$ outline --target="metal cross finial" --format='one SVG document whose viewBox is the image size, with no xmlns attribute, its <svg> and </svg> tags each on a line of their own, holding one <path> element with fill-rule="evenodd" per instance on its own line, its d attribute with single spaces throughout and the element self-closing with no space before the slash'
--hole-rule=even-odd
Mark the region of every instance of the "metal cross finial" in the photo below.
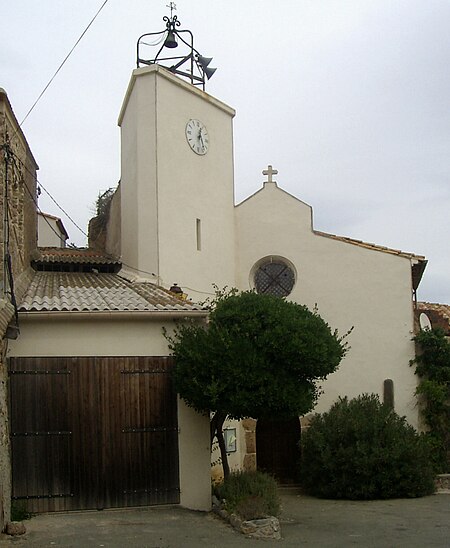
<svg viewBox="0 0 450 548">
<path fill-rule="evenodd" d="M 274 175 L 278 174 L 278 171 L 273 169 L 272 166 L 273 165 L 268 165 L 268 169 L 267 170 L 263 170 L 262 173 L 264 175 L 268 175 L 268 180 L 264 182 L 269 183 L 275 183 L 277 182 L 272 179 L 272 175 Z"/>
<path fill-rule="evenodd" d="M 171 1 L 168 5 L 165 6 L 169 8 L 170 8 L 171 12 L 171 14 L 170 16 L 172 20 L 173 11 L 177 9 L 175 3 Z"/>
</svg>

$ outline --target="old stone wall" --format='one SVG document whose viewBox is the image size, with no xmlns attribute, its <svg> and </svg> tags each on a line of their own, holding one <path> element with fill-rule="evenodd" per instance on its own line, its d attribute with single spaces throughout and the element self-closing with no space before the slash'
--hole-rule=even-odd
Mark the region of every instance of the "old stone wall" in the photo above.
<svg viewBox="0 0 450 548">
<path fill-rule="evenodd" d="M 17 121 L 5 92 L 0 87 L 0 251 L 1 255 L 0 272 L 0 531 L 3 531 L 10 518 L 11 492 L 11 473 L 8 412 L 8 378 L 6 358 L 7 341 L 6 334 L 7 324 L 14 320 L 13 294 L 18 302 L 21 297 L 21 293 L 25 290 L 27 273 L 30 263 L 30 257 L 37 244 L 36 181 L 37 165 Z M 11 259 L 11 269 L 14 288 L 12 292 L 5 265 L 5 258 L 8 253 Z"/>
<path fill-rule="evenodd" d="M 115 191 L 107 191 L 101 198 L 105 197 L 102 205 L 100 214 L 90 220 L 88 228 L 88 246 L 101 252 L 105 252 L 113 256 L 119 257 L 121 254 L 121 238 L 120 234 L 121 228 L 121 189 L 119 184 Z"/>
<path fill-rule="evenodd" d="M 106 244 L 105 250 L 109 254 L 115 256 L 120 257 L 122 253 L 121 248 L 121 188 L 120 183 L 111 199 L 107 229 Z"/>
<path fill-rule="evenodd" d="M 36 179 L 36 172 L 38 167 L 32 155 L 24 136 L 19 127 L 6 95 L 0 91 L 0 146 L 8 146 L 10 151 L 6 165 L 4 148 L 0 154 L 0 209 L 1 215 L 0 240 L 2 247 L 2 256 L 5 252 L 5 244 L 9 241 L 9 250 L 12 260 L 12 266 L 13 276 L 18 276 L 30 265 L 30 255 L 37 245 Z M 9 217 L 8 228 L 6 234 L 4 224 L 5 214 Z M 0 268 L 0 278 L 3 282 L 5 272 Z M 5 197 L 7 201 L 7 209 L 5 205 Z M 4 187 L 7 180 L 7 188 Z"/>
<path fill-rule="evenodd" d="M 257 420 L 249 418 L 242 421 L 242 426 L 244 430 L 245 434 L 245 453 L 243 463 L 243 469 L 247 471 L 253 471 L 257 469 L 256 454 L 256 426 Z"/>
<path fill-rule="evenodd" d="M 8 418 L 7 395 L 7 369 L 4 357 L 6 348 L 5 340 L 0 341 L 0 532 L 10 519 L 11 480 L 10 467 L 9 434 Z"/>
</svg>

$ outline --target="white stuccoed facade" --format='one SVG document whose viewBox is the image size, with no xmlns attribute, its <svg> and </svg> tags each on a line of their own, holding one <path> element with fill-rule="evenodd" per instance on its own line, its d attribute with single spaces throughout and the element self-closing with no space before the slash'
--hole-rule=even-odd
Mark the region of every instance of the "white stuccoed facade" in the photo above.
<svg viewBox="0 0 450 548">
<path fill-rule="evenodd" d="M 342 334 L 355 327 L 348 339 L 351 349 L 338 370 L 323 384 L 324 392 L 315 411 L 324 412 L 340 396 L 354 397 L 365 392 L 383 394 L 383 380 L 390 379 L 394 380 L 396 410 L 407 417 L 411 425 L 418 426 L 418 411 L 414 394 L 416 379 L 408 364 L 414 355 L 413 331 L 414 321 L 412 295 L 411 259 L 340 241 L 313 232 L 311 207 L 278 188 L 275 183 L 265 183 L 264 188 L 236 207 L 237 258 L 237 286 L 244 289 L 252 287 L 252 271 L 262 258 L 281 257 L 291 264 L 296 274 L 296 283 L 288 299 L 307 305 L 312 310 L 316 304 L 320 315 Z"/>
<path fill-rule="evenodd" d="M 121 201 L 122 259 L 127 268 L 135 269 L 138 275 L 145 276 L 153 272 L 160 284 L 169 287 L 174 282 L 206 292 L 211 292 L 211 282 L 221 287 L 234 281 L 235 238 L 234 233 L 234 202 L 232 132 L 233 109 L 155 65 L 151 67 L 134 70 L 119 118 L 122 138 Z M 207 126 L 211 144 L 208 153 L 203 156 L 196 155 L 188 145 L 185 132 L 186 125 L 190 119 L 200 120 Z"/>
<path fill-rule="evenodd" d="M 315 411 L 326 411 L 339 396 L 353 397 L 363 393 L 376 393 L 383 399 L 383 383 L 387 378 L 393 381 L 395 410 L 419 429 L 419 415 L 414 395 L 416 379 L 408 363 L 414 356 L 414 318 L 413 295 L 426 264 L 425 258 L 313 231 L 311 207 L 278 187 L 270 174 L 263 188 L 235 207 L 234 199 L 233 150 L 233 109 L 156 65 L 133 71 L 119 119 L 122 135 L 122 169 L 119 199 L 115 199 L 113 210 L 121 212 L 111 216 L 107 240 L 110 253 L 120 250 L 124 270 L 139 278 L 149 278 L 167 288 L 177 282 L 194 301 L 204 300 L 205 293 L 211 293 L 213 284 L 246 290 L 254 287 L 254 272 L 264 260 L 280 260 L 291 268 L 295 275 L 295 285 L 287 298 L 312 308 L 317 304 L 320 315 L 342 334 L 354 328 L 348 339 L 351 349 L 338 370 L 323 383 L 323 392 Z M 208 152 L 202 156 L 192 151 L 186 139 L 185 128 L 190 119 L 200 120 L 207 128 L 210 140 Z M 231 456 L 232 467 L 241 467 L 246 450 L 243 432 L 238 430 L 238 451 Z"/>
<path fill-rule="evenodd" d="M 55 247 L 62 248 L 66 247 L 66 240 L 68 239 L 68 235 L 60 218 L 42 212 L 38 212 L 37 216 L 38 226 L 38 247 Z"/>
</svg>

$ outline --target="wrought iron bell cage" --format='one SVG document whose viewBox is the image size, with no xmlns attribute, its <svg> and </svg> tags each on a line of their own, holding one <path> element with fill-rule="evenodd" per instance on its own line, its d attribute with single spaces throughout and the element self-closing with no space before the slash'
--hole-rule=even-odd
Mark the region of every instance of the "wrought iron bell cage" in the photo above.
<svg viewBox="0 0 450 548">
<path fill-rule="evenodd" d="M 188 79 L 191 84 L 195 86 L 201 86 L 204 91 L 206 79 L 209 79 L 214 73 L 216 69 L 208 66 L 212 59 L 204 57 L 194 48 L 194 41 L 192 31 L 185 29 L 179 29 L 180 23 L 176 15 L 169 17 L 164 15 L 163 19 L 166 23 L 166 28 L 161 31 L 143 34 L 139 38 L 137 42 L 137 68 L 157 64 L 161 65 L 173 73 Z M 150 47 L 155 47 L 160 46 L 155 56 L 149 59 L 145 59 L 142 54 L 142 51 L 145 46 Z M 180 46 L 184 48 L 186 53 L 182 55 L 177 55 L 165 56 L 165 48 L 172 50 Z M 148 43 L 149 37 L 160 37 L 152 43 Z"/>
</svg>

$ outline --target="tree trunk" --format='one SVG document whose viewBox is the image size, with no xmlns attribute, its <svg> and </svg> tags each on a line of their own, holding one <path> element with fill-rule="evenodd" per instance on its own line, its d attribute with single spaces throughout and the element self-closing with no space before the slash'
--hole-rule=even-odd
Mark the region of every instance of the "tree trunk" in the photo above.
<svg viewBox="0 0 450 548">
<path fill-rule="evenodd" d="M 217 412 L 216 412 L 211 419 L 210 424 L 210 441 L 211 449 L 215 436 L 216 436 L 217 424 L 218 416 Z"/>
<path fill-rule="evenodd" d="M 224 439 L 223 434 L 223 425 L 226 418 L 226 414 L 216 412 L 211 421 L 211 444 L 215 436 L 217 438 L 220 450 L 221 456 L 224 479 L 228 478 L 230 474 L 230 470 L 228 462 L 228 458 Z"/>
</svg>

